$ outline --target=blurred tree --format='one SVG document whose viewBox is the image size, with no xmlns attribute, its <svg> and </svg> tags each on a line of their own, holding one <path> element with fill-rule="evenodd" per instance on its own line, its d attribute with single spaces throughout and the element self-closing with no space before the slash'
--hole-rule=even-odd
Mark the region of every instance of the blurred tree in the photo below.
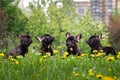
<svg viewBox="0 0 120 80">
<path fill-rule="evenodd" d="M 113 13 L 109 18 L 109 25 L 107 26 L 109 33 L 109 40 L 113 47 L 118 51 L 120 51 L 120 46 L 119 48 L 120 44 L 120 21 L 119 23 L 120 19 L 120 14 L 118 9 L 115 9 L 115 11 Z"/>
<path fill-rule="evenodd" d="M 4 36 L 1 35 L 2 39 L 0 43 L 3 45 L 0 45 L 1 46 L 3 46 L 0 48 L 4 48 L 6 46 L 13 44 L 13 43 L 8 42 L 16 38 L 16 34 L 17 34 L 24 31 L 24 28 L 26 24 L 27 20 L 27 19 L 18 7 L 18 4 L 20 0 L 3 0 L 1 1 L 0 2 L 0 14 L 2 14 L 0 18 L 1 22 L 0 23 L 2 27 L 0 29 L 5 29 L 3 30 L 5 31 L 1 30 L 4 32 L 1 34 L 6 33 L 8 34 L 4 34 Z"/>
<path fill-rule="evenodd" d="M 3 45 L 4 37 L 6 33 L 6 32 L 4 25 L 6 21 L 7 23 L 8 17 L 2 9 L 0 7 L 0 49 L 2 49 Z"/>
<path fill-rule="evenodd" d="M 8 1 L 4 0 L 0 3 L 2 4 L 1 7 L 5 12 L 8 16 L 8 22 L 6 23 L 6 27 L 5 25 L 7 31 L 10 32 L 16 33 L 17 32 L 18 33 L 22 31 L 24 31 L 24 27 L 26 23 L 27 19 L 18 7 L 18 4 L 20 0 L 14 1 L 16 0 L 6 0 Z M 15 5 L 12 4 L 13 2 L 14 4 Z"/>
</svg>

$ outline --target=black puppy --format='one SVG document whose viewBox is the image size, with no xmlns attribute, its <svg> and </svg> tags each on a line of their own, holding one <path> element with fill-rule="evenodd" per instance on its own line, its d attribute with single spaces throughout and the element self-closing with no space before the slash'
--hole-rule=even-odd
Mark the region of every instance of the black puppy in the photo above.
<svg viewBox="0 0 120 80">
<path fill-rule="evenodd" d="M 48 34 L 46 34 L 40 37 L 39 35 L 37 38 L 41 43 L 42 41 L 42 45 L 40 49 L 40 54 L 41 52 L 43 56 L 46 52 L 50 53 L 51 56 L 53 56 L 53 51 L 51 47 L 52 42 L 54 41 L 54 37 L 53 37 Z"/>
<path fill-rule="evenodd" d="M 111 47 L 103 47 L 100 42 L 100 41 L 102 38 L 102 34 L 98 36 L 96 36 L 96 33 L 90 37 L 86 42 L 90 47 L 91 48 L 91 52 L 92 54 L 94 50 L 99 50 L 97 51 L 104 50 L 102 51 L 106 53 L 106 55 L 111 54 L 116 55 L 115 50 Z"/>
<path fill-rule="evenodd" d="M 19 45 L 15 48 L 11 50 L 8 54 L 6 54 L 5 58 L 7 58 L 11 55 L 13 58 L 17 58 L 15 57 L 19 55 L 26 56 L 24 55 L 28 52 L 28 48 L 32 42 L 32 40 L 30 36 L 29 37 L 29 33 L 27 33 L 24 35 L 19 34 L 17 35 L 20 41 L 20 45 Z"/>
<path fill-rule="evenodd" d="M 66 34 L 66 41 L 67 51 L 69 54 L 70 56 L 70 54 L 75 55 L 77 54 L 79 57 L 81 54 L 80 49 L 78 48 L 76 43 L 80 41 L 81 37 L 82 37 L 81 34 L 79 34 L 76 36 L 70 36 L 70 33 L 68 31 Z"/>
</svg>

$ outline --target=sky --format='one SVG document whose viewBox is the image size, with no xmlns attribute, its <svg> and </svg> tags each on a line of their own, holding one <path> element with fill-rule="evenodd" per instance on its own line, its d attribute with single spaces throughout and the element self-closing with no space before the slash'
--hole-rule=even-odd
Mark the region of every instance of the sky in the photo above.
<svg viewBox="0 0 120 80">
<path fill-rule="evenodd" d="M 29 4 L 29 2 L 33 1 L 31 0 L 21 0 L 19 4 L 20 7 L 24 7 L 24 8 L 28 6 Z"/>
</svg>

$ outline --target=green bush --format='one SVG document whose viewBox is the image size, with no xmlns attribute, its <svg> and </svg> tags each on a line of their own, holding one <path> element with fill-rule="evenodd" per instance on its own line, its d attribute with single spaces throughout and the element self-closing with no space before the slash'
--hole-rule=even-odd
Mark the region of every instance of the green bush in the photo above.
<svg viewBox="0 0 120 80">
<path fill-rule="evenodd" d="M 5 25 L 3 25 L 6 32 L 6 33 L 3 38 L 4 38 L 4 43 L 3 41 L 4 45 L 2 47 L 3 49 L 7 49 L 11 48 L 16 45 L 18 44 L 17 38 L 17 34 L 25 32 L 24 26 L 25 27 L 26 26 L 27 18 L 18 7 L 17 5 L 14 5 L 11 3 L 15 1 L 13 0 L 4 0 L 0 2 L 0 7 L 4 12 L 7 16 L 7 21 L 3 24 Z"/>
</svg>

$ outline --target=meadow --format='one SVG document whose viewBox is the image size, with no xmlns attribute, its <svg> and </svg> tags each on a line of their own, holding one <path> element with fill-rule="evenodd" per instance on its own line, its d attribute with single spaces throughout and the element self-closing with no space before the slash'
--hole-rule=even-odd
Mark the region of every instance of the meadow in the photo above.
<svg viewBox="0 0 120 80">
<path fill-rule="evenodd" d="M 67 22 L 65 22 L 63 17 L 63 24 L 61 21 L 61 26 L 56 26 L 57 24 L 56 25 L 51 23 L 51 25 L 47 24 L 47 28 L 46 26 L 41 27 L 37 25 L 42 24 L 38 22 L 32 23 L 35 20 L 31 19 L 28 20 L 32 21 L 32 22 L 28 22 L 29 26 L 29 28 L 27 25 L 25 30 L 29 32 L 32 38 L 33 42 L 29 47 L 29 51 L 25 57 L 17 56 L 16 60 L 15 58 L 14 60 L 10 55 L 9 59 L 3 59 L 6 53 L 8 52 L 19 43 L 19 41 L 15 34 L 10 34 L 12 35 L 12 39 L 7 39 L 8 45 L 2 50 L 0 50 L 0 67 L 1 65 L 0 72 L 0 80 L 120 80 L 120 52 L 116 52 L 119 54 L 115 56 L 110 55 L 108 56 L 104 56 L 102 51 L 98 53 L 97 51 L 98 55 L 89 55 L 90 53 L 90 47 L 86 44 L 86 40 L 92 35 L 95 33 L 98 35 L 102 33 L 103 37 L 101 41 L 102 46 L 106 46 L 110 45 L 107 32 L 106 26 L 102 24 L 98 21 L 93 21 L 90 16 L 91 15 L 86 15 L 77 22 L 73 20 L 71 21 L 67 20 Z M 77 44 L 79 48 L 80 48 L 82 52 L 82 56 L 78 57 L 79 56 L 72 56 L 66 57 L 67 55 L 65 41 L 66 40 L 65 36 L 66 32 L 70 32 L 72 36 L 73 35 L 76 35 L 80 33 L 82 34 L 82 37 L 79 43 Z M 41 43 L 38 42 L 35 37 L 38 35 L 42 35 L 46 33 L 48 33 L 54 37 L 55 37 L 55 39 L 52 45 L 54 52 L 54 56 L 49 56 L 49 53 L 45 53 L 48 55 L 42 56 L 41 57 L 41 53 L 38 53 Z M 60 29 L 64 30 L 61 33 Z M 32 50 L 35 49 L 35 51 Z"/>
<path fill-rule="evenodd" d="M 0 80 L 120 80 L 120 53 L 119 51 L 117 56 L 108 55 L 110 56 L 106 56 L 105 57 L 104 52 L 100 51 L 101 52 L 95 51 L 93 52 L 96 54 L 92 55 L 88 55 L 88 53 L 82 53 L 82 55 L 80 56 L 74 56 L 65 57 L 69 54 L 66 52 L 60 54 L 60 46 L 58 46 L 54 52 L 54 56 L 50 56 L 49 53 L 45 53 L 47 54 L 43 56 L 41 56 L 41 53 L 29 51 L 29 52 L 25 57 L 19 56 L 18 55 L 16 59 L 11 58 L 13 57 L 11 56 L 10 55 L 8 59 L 3 59 L 4 55 L 5 54 L 1 52 L 0 55 L 0 67 L 1 65 L 0 72 Z"/>
<path fill-rule="evenodd" d="M 4 0 L 2 1 L 1 2 L 2 6 L 1 6 L 5 13 L 8 17 L 8 21 L 5 22 L 1 25 L 4 25 L 5 30 L 0 37 L 0 80 L 120 80 L 120 52 L 116 50 L 117 54 L 116 56 L 108 55 L 110 56 L 105 56 L 103 51 L 97 52 L 99 51 L 94 51 L 94 55 L 90 55 L 90 47 L 86 44 L 86 40 L 92 35 L 95 33 L 98 35 L 102 33 L 102 37 L 101 44 L 104 46 L 112 46 L 110 42 L 109 34 L 110 33 L 107 28 L 106 25 L 102 24 L 99 20 L 93 20 L 90 11 L 86 12 L 85 16 L 81 16 L 77 15 L 74 11 L 75 10 L 71 2 L 73 0 L 62 0 L 64 6 L 61 8 L 57 8 L 55 4 L 53 3 L 49 4 L 48 12 L 47 16 L 46 16 L 42 7 L 40 7 L 40 4 L 34 5 L 34 3 L 29 6 L 29 8 L 31 11 L 28 15 L 28 13 L 24 14 L 18 7 L 16 3 L 16 5 L 12 5 L 11 2 L 15 0 Z M 15 35 L 20 34 L 26 34 L 24 33 L 29 32 L 31 37 L 32 37 L 33 42 L 30 46 L 29 48 L 29 52 L 24 56 L 26 57 L 19 56 L 18 55 L 16 59 L 13 59 L 10 55 L 8 59 L 4 59 L 4 56 L 13 48 L 17 45 L 19 44 L 19 40 L 17 36 Z M 66 32 L 70 32 L 72 36 L 73 35 L 82 34 L 82 37 L 80 41 L 77 45 L 81 49 L 82 55 L 80 56 L 71 56 L 65 57 L 69 54 L 66 51 L 66 46 L 65 44 L 66 38 L 65 36 Z M 51 36 L 55 37 L 55 39 L 52 45 L 52 47 L 54 51 L 54 56 L 50 56 L 49 53 L 46 53 L 45 57 L 40 54 L 42 53 L 38 53 L 41 44 L 36 40 L 36 36 L 40 36 L 47 33 L 51 35 Z M 113 29 L 110 31 L 116 32 L 118 31 L 112 30 L 114 29 L 119 30 L 119 25 L 117 29 L 115 27 L 116 23 L 115 23 L 114 27 L 112 26 Z M 43 2 L 47 0 L 43 0 L 42 4 L 46 5 L 47 3 Z M 118 49 L 120 47 L 116 45 Z M 119 19 L 118 22 L 119 24 Z M 114 35 L 113 38 L 114 40 Z M 35 49 L 34 51 L 32 50 Z"/>
</svg>

